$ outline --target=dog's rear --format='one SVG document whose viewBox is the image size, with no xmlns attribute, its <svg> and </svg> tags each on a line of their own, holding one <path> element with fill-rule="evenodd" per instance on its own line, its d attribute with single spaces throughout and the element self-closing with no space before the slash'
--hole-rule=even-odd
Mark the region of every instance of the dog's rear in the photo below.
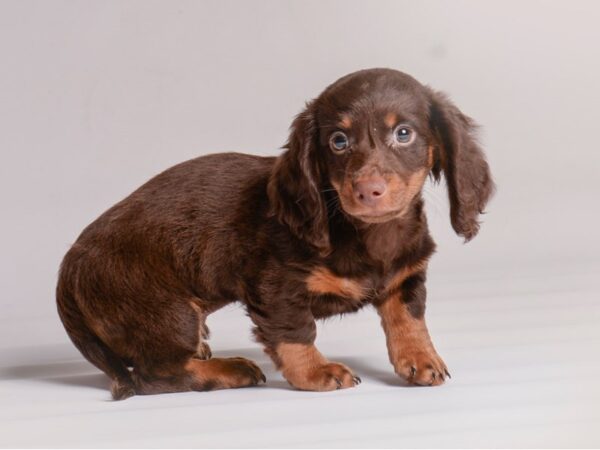
<svg viewBox="0 0 600 450">
<path fill-rule="evenodd" d="M 92 331 L 75 298 L 74 285 L 78 275 L 78 260 L 75 249 L 71 249 L 64 258 L 61 266 L 56 293 L 57 306 L 59 315 L 71 340 L 87 360 L 104 372 L 112 379 L 111 392 L 114 399 L 119 400 L 127 398 L 135 394 L 135 384 L 127 367 L 123 361 Z"/>
<path fill-rule="evenodd" d="M 239 263 L 245 256 L 232 247 L 242 229 L 252 229 L 244 214 L 260 214 L 258 206 L 274 159 L 230 153 L 206 156 L 182 163 L 155 177 L 131 195 L 108 210 L 83 231 L 62 262 L 56 294 L 59 315 L 72 341 L 85 357 L 112 379 L 111 391 L 114 399 L 123 399 L 133 395 L 172 391 L 205 390 L 254 384 L 265 378 L 256 366 L 241 358 L 207 360 L 211 352 L 205 341 L 208 332 L 204 322 L 209 312 L 240 298 L 235 277 L 240 270 Z"/>
</svg>

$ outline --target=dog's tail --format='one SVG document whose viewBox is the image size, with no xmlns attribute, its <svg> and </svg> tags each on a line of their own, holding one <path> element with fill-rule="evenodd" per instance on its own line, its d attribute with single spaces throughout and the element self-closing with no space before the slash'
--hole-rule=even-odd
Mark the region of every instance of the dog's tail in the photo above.
<svg viewBox="0 0 600 450">
<path fill-rule="evenodd" d="M 114 400 L 123 400 L 136 394 L 135 384 L 130 371 L 122 360 L 90 329 L 82 312 L 79 307 L 69 286 L 68 280 L 72 278 L 68 275 L 64 261 L 59 276 L 56 294 L 58 312 L 67 333 L 74 344 L 87 360 L 104 372 L 112 379 L 111 393 Z"/>
</svg>

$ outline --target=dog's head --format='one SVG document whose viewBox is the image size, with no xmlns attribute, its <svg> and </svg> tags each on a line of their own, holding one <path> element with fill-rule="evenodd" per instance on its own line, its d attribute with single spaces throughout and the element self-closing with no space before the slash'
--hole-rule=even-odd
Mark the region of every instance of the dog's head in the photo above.
<svg viewBox="0 0 600 450">
<path fill-rule="evenodd" d="M 436 181 L 444 173 L 448 186 L 451 222 L 455 231 L 469 241 L 479 230 L 478 216 L 482 212 L 494 188 L 486 160 L 474 137 L 475 124 L 443 95 L 430 89 L 404 73 L 387 69 L 373 69 L 361 71 L 345 76 L 330 86 L 293 121 L 286 151 L 278 160 L 269 183 L 269 196 L 274 213 L 299 237 L 306 240 L 325 254 L 329 249 L 327 194 L 332 188 L 337 195 L 340 206 L 347 215 L 366 223 L 380 223 L 402 217 L 420 195 L 426 176 L 431 175 Z"/>
</svg>

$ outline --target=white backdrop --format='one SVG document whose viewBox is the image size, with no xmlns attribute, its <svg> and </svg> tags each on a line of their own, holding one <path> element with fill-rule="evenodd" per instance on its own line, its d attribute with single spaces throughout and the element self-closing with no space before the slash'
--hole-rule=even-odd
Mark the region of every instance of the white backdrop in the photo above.
<svg viewBox="0 0 600 450">
<path fill-rule="evenodd" d="M 481 136 L 498 188 L 478 237 L 466 246 L 450 229 L 444 186 L 428 187 L 426 197 L 432 233 L 439 246 L 429 274 L 433 303 L 444 298 L 443 282 L 462 283 L 464 293 L 480 279 L 492 280 L 486 290 L 507 292 L 516 280 L 534 273 L 554 289 L 577 288 L 579 277 L 587 283 L 600 271 L 599 205 L 600 148 L 597 137 L 600 120 L 600 1 L 334 1 L 330 0 L 200 1 L 0 1 L 0 249 L 0 346 L 4 348 L 54 343 L 71 348 L 55 313 L 54 289 L 59 262 L 82 228 L 149 178 L 173 164 L 208 152 L 235 151 L 269 155 L 278 154 L 293 116 L 327 85 L 348 72 L 370 67 L 389 67 L 401 70 L 450 95 L 459 107 L 482 125 Z M 560 280 L 566 275 L 574 275 L 566 285 Z"/>
</svg>

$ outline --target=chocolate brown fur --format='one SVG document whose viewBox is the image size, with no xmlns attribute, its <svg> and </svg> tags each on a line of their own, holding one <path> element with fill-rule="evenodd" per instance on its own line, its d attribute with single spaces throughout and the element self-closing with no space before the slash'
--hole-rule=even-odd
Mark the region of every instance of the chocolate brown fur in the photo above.
<svg viewBox="0 0 600 450">
<path fill-rule="evenodd" d="M 473 139 L 474 124 L 447 99 L 400 72 L 382 68 L 352 73 L 330 86 L 294 120 L 285 153 L 277 158 L 230 153 L 205 156 L 178 165 L 153 178 L 124 200 L 109 209 L 83 231 L 62 262 L 57 290 L 58 311 L 69 335 L 84 356 L 113 379 L 113 397 L 119 399 L 138 394 L 239 387 L 257 384 L 265 375 L 251 362 L 242 358 L 210 359 L 205 316 L 231 302 L 242 301 L 255 327 L 255 335 L 292 384 L 303 389 L 323 390 L 353 386 L 358 379 L 347 367 L 327 361 L 314 347 L 316 319 L 354 311 L 373 303 L 382 315 L 393 364 L 402 359 L 402 340 L 410 326 L 418 328 L 422 338 L 410 340 L 411 353 L 421 355 L 418 342 L 424 342 L 425 269 L 435 245 L 428 232 L 420 190 L 427 173 L 438 179 L 446 175 L 454 230 L 469 240 L 478 232 L 478 218 L 494 188 L 483 153 Z M 390 143 L 397 123 L 407 123 L 416 137 L 410 145 Z M 344 153 L 334 152 L 329 139 L 336 130 L 345 132 L 351 145 Z M 410 371 L 396 370 L 410 381 Z"/>
</svg>

